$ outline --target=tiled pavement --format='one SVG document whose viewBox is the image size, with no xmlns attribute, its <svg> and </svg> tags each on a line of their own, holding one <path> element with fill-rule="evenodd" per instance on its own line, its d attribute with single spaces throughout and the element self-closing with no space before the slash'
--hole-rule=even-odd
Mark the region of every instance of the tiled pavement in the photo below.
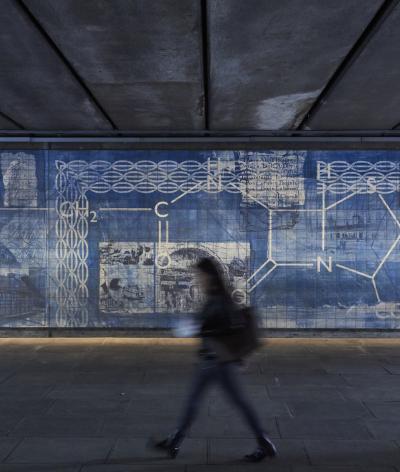
<svg viewBox="0 0 400 472">
<path fill-rule="evenodd" d="M 280 454 L 278 458 L 255 465 L 245 464 L 239 459 L 255 445 L 246 426 L 217 390 L 210 392 L 204 403 L 202 411 L 175 461 L 168 460 L 146 447 L 148 435 L 155 434 L 162 436 L 173 428 L 185 395 L 195 357 L 195 341 L 167 339 L 4 339 L 0 340 L 0 472 L 10 471 L 115 472 L 144 471 L 211 472 L 268 470 L 278 472 L 400 472 L 400 341 L 393 339 L 270 339 L 242 374 L 249 396 L 256 405 L 269 433 L 276 441 Z"/>
</svg>

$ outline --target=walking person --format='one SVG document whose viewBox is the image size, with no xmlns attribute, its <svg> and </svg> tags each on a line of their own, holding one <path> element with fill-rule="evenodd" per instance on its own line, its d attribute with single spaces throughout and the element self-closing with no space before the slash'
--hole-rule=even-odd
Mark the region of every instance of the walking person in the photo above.
<svg viewBox="0 0 400 472">
<path fill-rule="evenodd" d="M 205 293 L 206 299 L 200 315 L 200 326 L 201 348 L 199 352 L 200 359 L 186 404 L 176 430 L 171 436 L 159 442 L 153 444 L 156 448 L 164 450 L 172 459 L 177 456 L 181 444 L 198 411 L 202 397 L 208 388 L 213 384 L 219 384 L 225 393 L 242 414 L 257 441 L 258 446 L 254 452 L 245 456 L 245 460 L 252 462 L 259 462 L 268 456 L 272 457 L 277 454 L 275 446 L 265 434 L 255 410 L 244 395 L 238 374 L 240 359 L 225 348 L 222 340 L 227 338 L 232 331 L 232 317 L 237 309 L 228 291 L 223 278 L 216 265 L 211 259 L 205 258 L 199 261 L 196 266 L 201 288 Z"/>
</svg>

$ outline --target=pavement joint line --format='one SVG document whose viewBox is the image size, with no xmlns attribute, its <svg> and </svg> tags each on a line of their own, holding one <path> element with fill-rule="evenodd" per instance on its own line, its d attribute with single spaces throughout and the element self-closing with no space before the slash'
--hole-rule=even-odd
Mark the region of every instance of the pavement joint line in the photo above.
<svg viewBox="0 0 400 472">
<path fill-rule="evenodd" d="M 120 438 L 119 437 L 115 437 L 117 438 L 114 438 L 114 442 L 107 454 L 105 458 L 103 463 L 106 464 L 107 464 L 112 454 L 113 453 Z M 105 418 L 104 418 L 102 426 L 104 426 L 105 420 Z"/>
<path fill-rule="evenodd" d="M 26 438 L 27 437 L 23 436 L 19 439 L 20 440 L 16 439 L 16 443 L 12 449 L 9 452 L 3 459 L 1 462 L 2 463 L 7 463 L 8 458 L 14 453 L 14 452 L 21 444 Z"/>
<path fill-rule="evenodd" d="M 6 436 L 8 437 L 12 437 L 13 432 L 17 429 L 20 424 L 26 419 L 26 415 L 25 415 L 21 417 L 19 421 L 12 427 L 10 431 L 9 430 Z"/>
</svg>

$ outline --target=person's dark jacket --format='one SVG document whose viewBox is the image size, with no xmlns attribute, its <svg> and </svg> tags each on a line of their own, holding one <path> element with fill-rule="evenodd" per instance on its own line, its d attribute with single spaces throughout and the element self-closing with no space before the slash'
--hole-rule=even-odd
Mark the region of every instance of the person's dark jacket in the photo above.
<svg viewBox="0 0 400 472">
<path fill-rule="evenodd" d="M 200 350 L 200 355 L 207 359 L 216 359 L 224 361 L 228 360 L 224 352 L 222 345 L 219 341 L 222 337 L 230 334 L 232 326 L 232 315 L 234 312 L 234 304 L 229 295 L 221 293 L 217 293 L 209 296 L 200 314 L 201 321 L 200 336 L 202 339 L 202 346 Z"/>
</svg>

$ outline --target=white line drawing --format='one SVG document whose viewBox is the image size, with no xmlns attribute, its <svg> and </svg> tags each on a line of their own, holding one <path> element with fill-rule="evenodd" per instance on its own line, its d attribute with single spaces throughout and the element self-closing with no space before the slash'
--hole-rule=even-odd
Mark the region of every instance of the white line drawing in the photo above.
<svg viewBox="0 0 400 472">
<path fill-rule="evenodd" d="M 317 181 L 320 182 L 320 191 L 326 190 L 328 192 L 334 194 L 345 194 L 349 192 L 355 192 L 363 194 L 373 193 L 382 194 L 388 194 L 399 191 L 400 183 L 400 163 L 393 161 L 379 161 L 374 163 L 367 161 L 357 161 L 353 162 L 341 161 L 326 162 L 322 161 L 317 161 Z"/>
<path fill-rule="evenodd" d="M 317 162 L 317 177 L 318 191 L 321 195 L 321 207 L 309 209 L 300 207 L 305 197 L 298 196 L 299 204 L 295 207 L 273 207 L 258 198 L 257 192 L 250 192 L 245 184 L 248 177 L 261 178 L 272 170 L 264 161 L 259 163 L 254 160 L 241 160 L 236 169 L 235 162 L 216 157 L 202 162 L 194 160 L 153 162 L 149 160 L 135 161 L 119 160 L 112 162 L 101 160 L 89 162 L 78 160 L 68 162 L 58 161 L 56 187 L 59 193 L 56 208 L 59 217 L 58 226 L 58 247 L 63 248 L 59 255 L 58 278 L 61 294 L 65 292 L 64 281 L 68 257 L 74 259 L 78 258 L 82 267 L 82 273 L 87 273 L 85 250 L 77 257 L 76 248 L 65 242 L 66 234 L 60 230 L 66 226 L 72 231 L 79 220 L 79 224 L 86 229 L 88 209 L 87 191 L 101 194 L 112 192 L 121 194 L 133 192 L 146 193 L 179 194 L 169 201 L 159 201 L 154 208 L 100 208 L 101 211 L 154 211 L 158 219 L 157 226 L 160 251 L 155 260 L 157 265 L 164 268 L 170 264 L 170 257 L 168 253 L 169 235 L 168 207 L 176 203 L 186 196 L 199 192 L 213 193 L 220 192 L 236 193 L 262 207 L 268 212 L 267 247 L 267 257 L 261 266 L 247 279 L 249 294 L 275 270 L 280 267 L 296 267 L 321 270 L 321 265 L 331 273 L 333 264 L 330 258 L 326 261 L 318 254 L 312 262 L 275 260 L 273 248 L 273 220 L 275 213 L 288 212 L 301 212 L 321 214 L 321 252 L 326 253 L 326 213 L 359 194 L 377 194 L 399 229 L 400 223 L 382 195 L 399 191 L 400 173 L 400 163 L 385 161 L 373 163 L 366 161 L 358 161 L 351 163 L 345 161 Z M 372 275 L 368 274 L 336 262 L 334 267 L 370 279 L 379 303 L 381 301 L 376 283 L 376 277 L 391 254 L 400 242 L 400 235 L 398 235 Z M 87 292 L 85 277 L 81 277 L 75 284 L 81 288 L 82 296 Z M 343 196 L 327 206 L 327 194 Z M 69 313 L 59 317 L 61 325 L 70 322 L 63 318 L 75 318 Z M 80 203 L 71 211 L 65 211 L 67 201 L 71 204 Z M 87 234 L 80 230 L 79 236 L 81 242 L 86 241 Z M 64 297 L 58 299 L 62 307 L 67 297 L 64 293 Z M 65 256 L 64 250 L 72 252 L 69 256 Z M 77 291 L 74 285 L 71 291 Z"/>
<path fill-rule="evenodd" d="M 400 227 L 400 223 L 392 210 L 388 205 L 386 201 L 382 195 L 379 195 L 379 197 L 382 202 L 397 225 L 398 226 Z"/>
<path fill-rule="evenodd" d="M 64 327 L 87 326 L 88 322 L 88 289 L 87 285 L 88 277 L 88 267 L 87 263 L 88 253 L 88 245 L 87 241 L 89 221 L 89 203 L 86 195 L 79 186 L 79 182 L 69 178 L 62 162 L 58 161 L 56 164 L 58 171 L 56 179 L 56 189 L 58 193 L 56 200 L 56 209 L 58 218 L 55 229 L 57 238 L 56 251 L 57 266 L 56 279 L 58 283 L 56 295 L 57 306 L 56 319 L 57 326 Z"/>
<path fill-rule="evenodd" d="M 278 267 L 278 264 L 274 261 L 270 259 L 269 258 L 266 262 L 267 264 L 270 263 L 272 264 L 272 267 L 259 279 L 248 289 L 248 293 L 251 293 L 264 279 Z"/>
<path fill-rule="evenodd" d="M 256 274 L 270 263 L 274 266 L 260 279 L 250 287 L 249 293 L 274 270 L 279 267 L 294 267 L 315 268 L 315 262 L 308 263 L 289 261 L 276 261 L 273 255 L 273 216 L 275 212 L 312 212 L 321 213 L 321 251 L 326 252 L 326 215 L 328 211 L 333 209 L 342 203 L 362 193 L 376 193 L 386 209 L 396 224 L 400 229 L 400 222 L 381 193 L 389 193 L 399 189 L 398 181 L 391 192 L 385 191 L 389 188 L 377 186 L 372 173 L 373 169 L 379 169 L 379 183 L 385 183 L 383 171 L 387 163 L 383 161 L 373 164 L 366 161 L 357 161 L 351 165 L 344 161 L 335 161 L 332 165 L 318 160 L 317 167 L 317 177 L 319 181 L 319 192 L 321 196 L 321 208 L 307 209 L 267 208 L 268 214 L 268 257 L 264 262 L 249 278 L 248 283 L 252 282 Z M 350 193 L 326 207 L 326 193 L 330 192 L 335 194 L 346 193 L 334 187 L 334 192 L 329 186 L 329 180 L 337 181 L 339 172 L 343 169 L 342 175 L 346 177 L 344 170 L 355 169 L 361 176 L 345 189 Z M 369 279 L 372 284 L 378 303 L 382 302 L 376 282 L 376 278 L 388 258 L 400 242 L 400 233 L 394 240 L 372 274 L 365 273 L 339 263 L 335 263 L 335 267 Z M 327 263 L 320 256 L 316 256 L 317 271 L 320 272 L 322 264 L 330 272 L 332 272 L 332 259 L 330 255 Z M 400 178 L 400 173 L 394 173 L 393 168 L 399 169 L 398 163 L 388 162 L 390 171 L 391 184 L 395 185 L 396 179 Z M 359 173 L 365 168 L 365 175 Z M 364 184 L 359 180 L 363 178 L 365 180 Z M 258 202 L 264 208 L 266 206 Z"/>
<path fill-rule="evenodd" d="M 154 209 L 150 208 L 131 208 L 113 207 L 102 207 L 98 209 L 101 211 L 109 211 L 136 212 L 147 211 L 151 211 Z"/>
<path fill-rule="evenodd" d="M 322 251 L 325 251 L 325 239 L 326 219 L 326 190 L 324 186 L 324 189 L 322 193 L 322 225 L 321 223 L 322 229 Z"/>
<path fill-rule="evenodd" d="M 170 204 L 167 203 L 169 202 L 161 201 L 155 205 L 154 210 L 155 214 L 160 218 L 164 218 L 168 217 L 168 212 L 164 213 L 161 213 L 159 208 L 162 206 L 164 207 L 165 205 L 166 207 Z"/>
<path fill-rule="evenodd" d="M 156 257 L 155 262 L 157 267 L 165 269 L 171 265 L 172 260 L 168 250 L 169 244 L 169 221 L 160 219 L 158 222 L 158 244 Z M 164 234 L 164 239 L 162 238 Z"/>
<path fill-rule="evenodd" d="M 28 207 L 24 208 L 20 207 L 2 207 L 1 206 L 0 211 L 42 211 L 47 211 L 56 210 L 51 208 L 47 208 L 31 207 L 33 208 Z"/>
<path fill-rule="evenodd" d="M 336 263 L 336 267 L 356 274 L 371 280 L 372 284 L 378 303 L 382 302 L 376 283 L 376 278 L 379 273 L 387 260 L 400 241 L 400 235 L 399 233 L 390 246 L 388 250 L 380 261 L 378 265 L 372 274 L 368 274 L 366 273 L 344 265 Z M 400 223 L 395 215 L 385 200 L 383 196 L 379 194 L 378 196 L 379 200 L 383 203 L 385 208 L 393 219 L 398 227 L 400 228 Z M 359 193 L 357 192 L 351 194 L 351 197 Z M 342 198 L 340 202 L 345 201 Z M 327 208 L 331 208 L 331 206 Z"/>
</svg>

